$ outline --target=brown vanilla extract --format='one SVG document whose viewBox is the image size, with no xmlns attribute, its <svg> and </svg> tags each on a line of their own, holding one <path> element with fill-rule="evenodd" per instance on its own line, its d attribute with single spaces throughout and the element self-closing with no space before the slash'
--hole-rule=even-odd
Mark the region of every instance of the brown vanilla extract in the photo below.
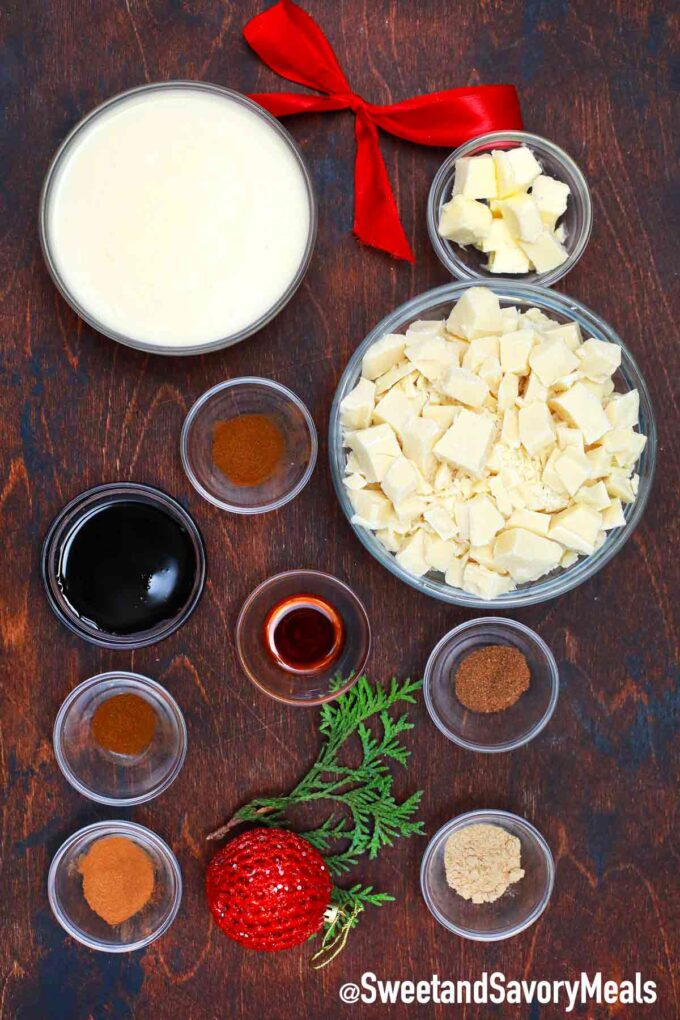
<svg viewBox="0 0 680 1020">
<path fill-rule="evenodd" d="M 345 634 L 344 623 L 340 615 L 332 605 L 317 596 L 302 594 L 287 598 L 280 602 L 269 612 L 264 625 L 265 644 L 270 655 L 279 666 L 290 672 L 304 674 L 319 672 L 329 667 L 339 656 L 344 644 Z"/>
<path fill-rule="evenodd" d="M 141 500 L 120 499 L 96 507 L 76 522 L 63 540 L 59 556 L 57 579 L 62 592 L 74 613 L 87 624 L 112 635 L 127 635 L 147 631 L 178 616 L 190 600 L 198 567 L 197 557 L 189 534 L 183 524 L 163 509 Z"/>
</svg>

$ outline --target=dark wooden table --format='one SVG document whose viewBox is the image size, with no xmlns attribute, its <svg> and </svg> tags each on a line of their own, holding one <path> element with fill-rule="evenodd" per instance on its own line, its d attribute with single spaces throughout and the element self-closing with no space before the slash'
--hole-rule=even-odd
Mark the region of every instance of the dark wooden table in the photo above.
<svg viewBox="0 0 680 1020">
<path fill-rule="evenodd" d="M 262 3 L 180 0 L 9 0 L 0 14 L 3 117 L 1 248 L 2 395 L 0 525 L 2 529 L 1 864 L 0 1014 L 5 1018 L 79 1018 L 333 1017 L 382 1011 L 339 1005 L 339 987 L 370 969 L 383 978 L 472 978 L 499 969 L 510 978 L 575 979 L 583 969 L 617 979 L 640 973 L 659 984 L 655 1007 L 587 1007 L 576 1015 L 668 1019 L 678 1015 L 680 996 L 678 753 L 678 461 L 676 237 L 671 225 L 673 38 L 679 27 L 670 2 L 571 3 L 560 0 L 401 0 L 307 0 L 358 92 L 381 103 L 452 85 L 511 80 L 520 90 L 526 126 L 562 145 L 582 165 L 593 191 L 595 227 L 586 255 L 559 288 L 583 301 L 612 323 L 637 356 L 655 400 L 661 438 L 657 483 L 643 523 L 615 561 L 584 586 L 551 603 L 514 614 L 549 641 L 561 665 L 561 700 L 548 730 L 527 749 L 487 758 L 457 750 L 436 731 L 419 704 L 412 762 L 398 789 L 424 787 L 423 815 L 429 835 L 458 811 L 493 805 L 523 814 L 543 831 L 555 854 L 558 874 L 551 906 L 538 923 L 513 941 L 488 947 L 451 937 L 432 919 L 421 898 L 417 872 L 426 841 L 414 837 L 357 874 L 396 895 L 397 903 L 366 916 L 343 957 L 320 975 L 309 971 L 307 947 L 269 958 L 228 943 L 211 921 L 202 896 L 207 832 L 254 794 L 287 789 L 310 762 L 316 749 L 316 711 L 292 711 L 256 692 L 237 665 L 233 641 L 235 615 L 248 592 L 270 574 L 295 566 L 319 567 L 350 581 L 367 603 L 375 635 L 368 673 L 375 678 L 420 674 L 434 641 L 471 614 L 430 600 L 401 584 L 364 553 L 335 502 L 326 459 L 326 424 L 334 388 L 350 353 L 376 321 L 405 299 L 448 280 L 430 248 L 424 221 L 428 185 L 444 154 L 384 137 L 382 145 L 417 264 L 396 263 L 351 238 L 354 141 L 350 113 L 289 120 L 308 161 L 321 205 L 319 237 L 311 268 L 298 294 L 276 321 L 247 343 L 211 356 L 175 359 L 143 355 L 110 342 L 83 325 L 60 298 L 43 265 L 35 228 L 41 179 L 57 143 L 80 117 L 111 94 L 146 81 L 185 77 L 217 82 L 248 92 L 286 87 L 247 50 L 240 29 Z M 67 937 L 51 916 L 45 886 L 50 858 L 67 835 L 87 823 L 117 814 L 85 801 L 66 784 L 55 763 L 50 734 L 59 703 L 78 681 L 113 666 L 140 670 L 166 684 L 180 702 L 189 727 L 190 751 L 182 775 L 160 800 L 124 814 L 158 831 L 176 850 L 187 883 L 181 912 L 171 931 L 147 951 L 116 957 L 89 952 Z M 189 506 L 207 541 L 210 581 L 199 609 L 184 629 L 158 646 L 129 654 L 100 651 L 69 635 L 48 610 L 37 571 L 41 537 L 61 504 L 90 485 L 120 479 L 157 484 Z M 219 380 L 242 374 L 268 375 L 296 389 L 312 410 L 322 440 L 318 466 L 304 494 L 282 511 L 251 520 L 222 514 L 199 499 L 183 474 L 177 447 L 182 419 L 195 397 Z M 558 1016 L 559 1009 L 460 1007 L 457 1016 Z M 397 1006 L 393 1016 L 444 1015 L 445 1007 Z"/>
</svg>

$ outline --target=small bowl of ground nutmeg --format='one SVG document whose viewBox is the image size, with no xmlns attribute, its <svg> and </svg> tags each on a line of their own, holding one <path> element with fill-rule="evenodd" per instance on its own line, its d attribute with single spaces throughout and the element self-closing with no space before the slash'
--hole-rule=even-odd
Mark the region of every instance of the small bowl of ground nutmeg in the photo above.
<svg viewBox="0 0 680 1020">
<path fill-rule="evenodd" d="M 543 837 L 529 822 L 514 814 L 498 810 L 477 810 L 460 815 L 447 823 L 433 836 L 424 853 L 421 868 L 421 890 L 427 906 L 439 923 L 459 936 L 478 941 L 500 941 L 520 933 L 536 921 L 548 905 L 554 884 L 555 868 L 550 848 Z"/>
<path fill-rule="evenodd" d="M 427 708 L 435 724 L 448 739 L 470 750 L 492 753 L 512 750 L 528 743 L 546 726 L 554 711 L 558 699 L 559 675 L 554 656 L 540 636 L 527 627 L 513 620 L 495 617 L 483 617 L 468 622 L 452 630 L 441 639 L 430 655 L 425 672 L 424 689 Z"/>
<path fill-rule="evenodd" d="M 50 905 L 57 920 L 72 937 L 91 949 L 113 953 L 126 952 L 142 948 L 161 936 L 174 921 L 182 899 L 182 878 L 178 863 L 172 851 L 160 837 L 142 825 L 120 820 L 98 822 L 79 830 L 66 840 L 53 859 L 48 876 L 48 894 Z"/>
<path fill-rule="evenodd" d="M 182 429 L 180 449 L 183 466 L 192 485 L 206 500 L 225 511 L 241 514 L 259 514 L 278 509 L 296 497 L 308 482 L 315 466 L 318 447 L 316 428 L 309 412 L 300 399 L 286 387 L 269 379 L 243 376 L 220 383 L 202 395 L 190 409 Z"/>
<path fill-rule="evenodd" d="M 55 720 L 53 740 L 57 762 L 66 779 L 78 792 L 92 800 L 112 806 L 130 806 L 151 800 L 168 788 L 183 767 L 187 749 L 187 733 L 183 716 L 174 698 L 158 682 L 139 674 L 118 671 L 100 674 L 85 681 L 75 688 L 64 701 Z"/>
</svg>

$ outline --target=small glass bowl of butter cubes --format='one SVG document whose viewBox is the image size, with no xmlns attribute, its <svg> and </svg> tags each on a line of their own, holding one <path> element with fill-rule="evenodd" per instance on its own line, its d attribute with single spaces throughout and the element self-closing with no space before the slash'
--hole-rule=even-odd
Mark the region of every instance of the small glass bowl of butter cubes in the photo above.
<svg viewBox="0 0 680 1020">
<path fill-rule="evenodd" d="M 355 351 L 340 382 L 331 411 L 329 437 L 332 474 L 339 501 L 361 542 L 377 560 L 404 582 L 442 601 L 477 608 L 510 608 L 542 602 L 558 596 L 587 580 L 621 549 L 641 517 L 649 495 L 655 465 L 656 429 L 648 390 L 634 360 L 612 328 L 580 302 L 547 289 L 508 281 L 482 281 L 475 285 L 453 283 L 413 298 L 382 320 Z"/>
<path fill-rule="evenodd" d="M 511 278 L 544 286 L 552 285 L 570 271 L 584 252 L 590 236 L 592 224 L 592 204 L 586 180 L 577 165 L 565 152 L 548 140 L 525 132 L 493 132 L 471 140 L 450 154 L 434 178 L 428 200 L 428 231 L 437 256 L 452 275 L 461 280 Z"/>
</svg>

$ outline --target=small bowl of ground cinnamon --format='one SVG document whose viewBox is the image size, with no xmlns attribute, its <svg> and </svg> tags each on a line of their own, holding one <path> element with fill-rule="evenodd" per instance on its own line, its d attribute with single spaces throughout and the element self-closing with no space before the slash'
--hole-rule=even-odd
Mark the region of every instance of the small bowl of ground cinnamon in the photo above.
<svg viewBox="0 0 680 1020">
<path fill-rule="evenodd" d="M 128 806 L 149 801 L 167 789 L 180 772 L 186 756 L 187 735 L 185 722 L 177 703 L 167 690 L 155 681 L 139 674 L 120 671 L 100 674 L 85 681 L 75 688 L 64 701 L 56 717 L 53 736 L 55 755 L 61 771 L 72 786 L 89 799 L 112 806 Z"/>
<path fill-rule="evenodd" d="M 202 395 L 190 409 L 182 429 L 180 449 L 183 466 L 191 483 L 203 498 L 225 511 L 242 514 L 258 514 L 277 509 L 296 497 L 308 482 L 315 466 L 318 446 L 316 428 L 309 412 L 297 395 L 283 385 L 266 378 L 242 377 L 220 383 Z"/>
<path fill-rule="evenodd" d="M 424 689 L 427 708 L 436 725 L 447 738 L 468 749 L 483 752 L 499 752 L 512 750 L 529 742 L 546 726 L 555 709 L 559 688 L 559 675 L 554 656 L 540 636 L 527 627 L 513 620 L 495 617 L 485 617 L 470 621 L 456 628 L 443 637 L 431 653 L 425 671 Z"/>
<path fill-rule="evenodd" d="M 126 952 L 142 948 L 161 936 L 175 919 L 182 898 L 182 877 L 176 858 L 165 842 L 149 829 L 131 822 L 114 820 L 96 823 L 80 830 L 67 839 L 53 859 L 48 876 L 48 898 L 56 919 L 73 938 L 92 949 L 114 953 Z"/>
</svg>

